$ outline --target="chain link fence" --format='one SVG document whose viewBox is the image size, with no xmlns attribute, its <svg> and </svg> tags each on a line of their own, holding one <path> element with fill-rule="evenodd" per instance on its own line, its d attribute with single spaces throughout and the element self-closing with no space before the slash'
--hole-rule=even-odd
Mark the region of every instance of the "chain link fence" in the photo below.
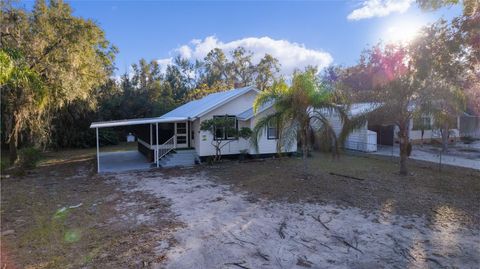
<svg viewBox="0 0 480 269">
<path fill-rule="evenodd" d="M 480 139 L 479 141 L 469 144 L 459 141 L 454 144 L 449 145 L 449 150 L 443 153 L 441 145 L 413 145 L 411 153 L 409 158 L 414 160 L 425 161 L 431 163 L 440 170 L 446 165 L 478 169 L 480 170 Z M 351 155 L 374 158 L 382 155 L 393 162 L 399 162 L 400 150 L 398 144 L 391 145 L 378 145 L 374 143 L 369 143 L 349 141 L 343 149 L 346 154 Z"/>
</svg>

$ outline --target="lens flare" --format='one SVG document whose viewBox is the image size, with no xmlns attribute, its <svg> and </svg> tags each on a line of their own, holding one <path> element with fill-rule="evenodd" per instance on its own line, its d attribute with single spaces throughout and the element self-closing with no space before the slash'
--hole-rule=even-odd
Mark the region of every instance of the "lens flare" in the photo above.
<svg viewBox="0 0 480 269">
<path fill-rule="evenodd" d="M 389 43 L 397 43 L 408 44 L 417 37 L 423 24 L 418 22 L 404 22 L 388 26 L 384 34 L 384 39 Z"/>
</svg>

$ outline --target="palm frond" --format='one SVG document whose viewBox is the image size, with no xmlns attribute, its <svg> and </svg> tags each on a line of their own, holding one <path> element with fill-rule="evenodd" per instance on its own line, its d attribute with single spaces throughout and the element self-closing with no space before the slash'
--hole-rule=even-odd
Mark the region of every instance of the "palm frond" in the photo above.
<svg viewBox="0 0 480 269">
<path fill-rule="evenodd" d="M 278 118 L 279 118 L 281 114 L 280 112 L 275 112 L 277 113 L 270 114 L 263 117 L 259 118 L 255 125 L 255 126 L 252 131 L 252 136 L 250 140 L 250 141 L 252 145 L 256 151 L 257 153 L 259 150 L 259 146 L 258 142 L 261 137 L 268 126 L 270 124 L 274 122 L 278 122 Z"/>
<path fill-rule="evenodd" d="M 276 103 L 281 99 L 284 94 L 288 89 L 288 86 L 283 79 L 278 81 L 275 81 L 271 88 L 267 91 L 263 91 L 259 94 L 255 100 L 253 105 L 254 113 L 257 113 L 258 109 L 264 105 L 272 101 Z"/>
<path fill-rule="evenodd" d="M 342 128 L 339 134 L 338 138 L 340 145 L 344 146 L 345 143 L 349 135 L 356 130 L 357 130 L 363 127 L 367 122 L 367 114 L 361 114 L 361 115 L 350 117 L 345 118 L 342 122 Z"/>
<path fill-rule="evenodd" d="M 339 151 L 339 145 L 337 135 L 332 125 L 331 124 L 329 119 L 323 115 L 319 113 L 317 113 L 310 118 L 314 120 L 318 121 L 319 125 L 318 125 L 316 133 L 318 134 L 318 138 L 326 140 L 328 144 L 332 147 L 332 154 L 337 155 Z"/>
</svg>

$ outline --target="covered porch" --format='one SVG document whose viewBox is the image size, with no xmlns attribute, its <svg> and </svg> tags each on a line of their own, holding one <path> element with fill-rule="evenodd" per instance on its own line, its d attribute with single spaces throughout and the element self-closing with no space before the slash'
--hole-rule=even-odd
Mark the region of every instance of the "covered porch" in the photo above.
<svg viewBox="0 0 480 269">
<path fill-rule="evenodd" d="M 134 151 L 108 152 L 100 153 L 99 158 L 102 164 L 98 169 L 102 169 L 97 172 L 104 172 L 108 173 L 113 172 L 121 172 L 137 170 L 146 170 L 151 168 L 152 164 L 147 160 L 145 156 L 135 149 Z"/>
<path fill-rule="evenodd" d="M 96 135 L 97 172 L 122 172 L 132 170 L 141 170 L 148 169 L 152 167 L 161 167 L 160 163 L 161 159 L 174 150 L 179 149 L 192 147 L 193 140 L 190 137 L 191 122 L 189 118 L 168 117 L 170 118 L 154 118 L 134 119 L 115 121 L 93 122 L 89 128 L 95 129 Z M 129 127 L 131 132 L 135 135 L 137 144 L 137 150 L 117 152 L 102 152 L 100 142 L 101 133 L 99 131 L 103 128 L 113 128 L 116 127 Z"/>
</svg>

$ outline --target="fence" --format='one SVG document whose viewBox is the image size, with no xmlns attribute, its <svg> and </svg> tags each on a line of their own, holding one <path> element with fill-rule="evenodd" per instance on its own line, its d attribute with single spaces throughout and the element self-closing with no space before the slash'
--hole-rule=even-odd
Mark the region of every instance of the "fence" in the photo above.
<svg viewBox="0 0 480 269">
<path fill-rule="evenodd" d="M 442 152 L 441 147 L 429 145 L 413 145 L 410 159 L 429 162 L 440 170 L 441 170 L 444 165 L 449 165 L 476 169 L 480 169 L 480 149 L 478 145 L 464 144 L 460 141 L 457 146 L 452 147 L 450 151 L 446 153 Z M 372 157 L 384 156 L 393 162 L 399 162 L 400 151 L 398 143 L 393 146 L 379 145 L 372 143 L 354 142 L 349 140 L 349 144 L 346 144 L 344 148 L 345 153 L 349 155 L 355 155 L 365 157 Z M 368 152 L 364 149 L 370 149 L 376 147 L 377 150 L 373 152 Z"/>
<path fill-rule="evenodd" d="M 465 115 L 460 117 L 460 121 L 459 124 L 460 130 L 459 130 L 461 138 L 462 137 L 468 137 L 480 139 L 480 117 L 478 116 L 469 116 Z"/>
</svg>

